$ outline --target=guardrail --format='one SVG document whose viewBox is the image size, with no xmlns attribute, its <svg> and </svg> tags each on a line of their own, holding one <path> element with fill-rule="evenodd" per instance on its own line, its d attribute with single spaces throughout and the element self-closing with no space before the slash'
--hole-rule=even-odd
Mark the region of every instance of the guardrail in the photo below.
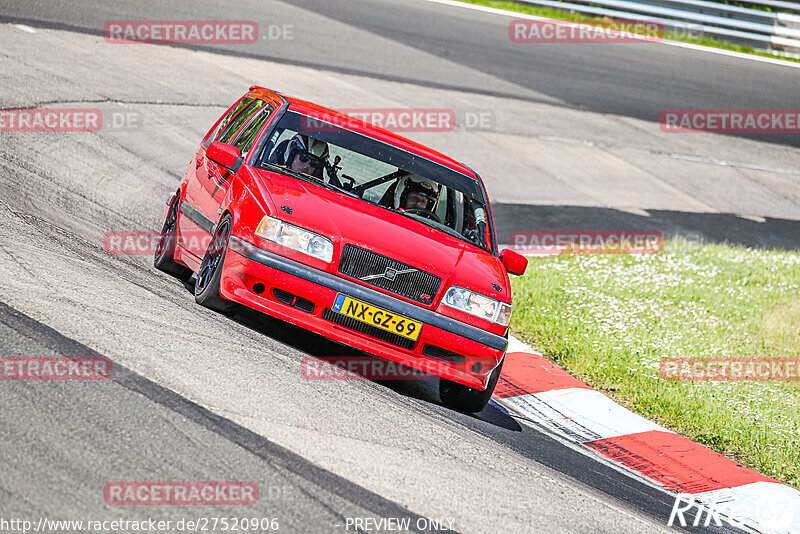
<svg viewBox="0 0 800 534">
<path fill-rule="evenodd" d="M 800 13 L 800 6 L 797 2 L 780 0 L 743 0 L 742 3 L 757 6 L 762 6 L 766 8 L 791 12 Z M 719 0 L 711 0 L 720 3 L 724 3 Z"/>
<path fill-rule="evenodd" d="M 771 9 L 780 9 L 785 4 L 793 5 L 797 12 L 759 10 L 703 0 L 516 0 L 522 3 L 596 16 L 633 20 L 650 20 L 660 22 L 664 27 L 664 32 L 697 37 L 710 37 L 754 48 L 800 57 L 800 5 L 775 0 L 751 0 L 752 5 L 762 5 Z"/>
</svg>

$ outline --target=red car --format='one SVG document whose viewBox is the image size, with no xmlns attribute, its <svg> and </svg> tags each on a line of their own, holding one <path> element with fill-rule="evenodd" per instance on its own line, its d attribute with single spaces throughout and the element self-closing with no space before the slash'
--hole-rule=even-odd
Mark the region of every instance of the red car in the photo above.
<svg viewBox="0 0 800 534">
<path fill-rule="evenodd" d="M 224 313 L 239 303 L 360 350 L 440 377 L 440 395 L 444 405 L 467 412 L 481 411 L 491 397 L 504 360 L 511 309 L 511 294 L 508 273 L 522 275 L 528 260 L 510 250 L 498 253 L 491 208 L 481 178 L 470 168 L 417 143 L 329 109 L 254 86 L 224 113 L 203 139 L 168 207 L 154 266 L 186 281 L 196 272 L 195 296 L 197 303 Z"/>
</svg>

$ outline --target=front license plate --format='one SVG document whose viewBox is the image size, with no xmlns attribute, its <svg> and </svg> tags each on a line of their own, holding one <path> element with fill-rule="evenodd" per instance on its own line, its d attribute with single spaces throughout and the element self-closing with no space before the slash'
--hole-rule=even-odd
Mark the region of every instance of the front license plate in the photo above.
<svg viewBox="0 0 800 534">
<path fill-rule="evenodd" d="M 331 310 L 375 326 L 384 330 L 412 340 L 417 340 L 423 324 L 406 318 L 351 298 L 342 294 L 338 294 Z"/>
</svg>

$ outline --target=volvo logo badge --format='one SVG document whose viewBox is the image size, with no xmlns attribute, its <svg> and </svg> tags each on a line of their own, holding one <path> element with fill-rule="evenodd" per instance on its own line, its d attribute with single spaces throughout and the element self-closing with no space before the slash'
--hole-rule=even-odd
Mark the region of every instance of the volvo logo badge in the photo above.
<svg viewBox="0 0 800 534">
<path fill-rule="evenodd" d="M 417 271 L 417 269 L 410 269 L 398 270 L 391 268 L 386 268 L 384 273 L 366 276 L 359 279 L 365 281 L 381 278 L 384 278 L 390 281 L 394 281 L 398 275 L 412 273 Z"/>
</svg>

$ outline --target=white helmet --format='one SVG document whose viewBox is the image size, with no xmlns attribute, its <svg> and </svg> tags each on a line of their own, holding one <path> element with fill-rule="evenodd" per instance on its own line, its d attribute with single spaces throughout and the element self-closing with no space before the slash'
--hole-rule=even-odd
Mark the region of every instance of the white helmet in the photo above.
<svg viewBox="0 0 800 534">
<path fill-rule="evenodd" d="M 400 178 L 399 178 L 395 189 L 394 202 L 394 209 L 404 207 L 409 194 L 413 192 L 421 195 L 428 199 L 426 210 L 432 213 L 436 211 L 436 207 L 439 197 L 439 184 L 431 180 L 418 175 L 410 173 Z"/>
<path fill-rule="evenodd" d="M 293 137 L 291 141 L 287 146 L 284 156 L 284 160 L 289 166 L 298 152 L 306 155 L 312 159 L 316 167 L 320 170 L 327 162 L 329 154 L 329 148 L 327 143 L 323 141 L 304 134 L 298 134 Z"/>
</svg>

